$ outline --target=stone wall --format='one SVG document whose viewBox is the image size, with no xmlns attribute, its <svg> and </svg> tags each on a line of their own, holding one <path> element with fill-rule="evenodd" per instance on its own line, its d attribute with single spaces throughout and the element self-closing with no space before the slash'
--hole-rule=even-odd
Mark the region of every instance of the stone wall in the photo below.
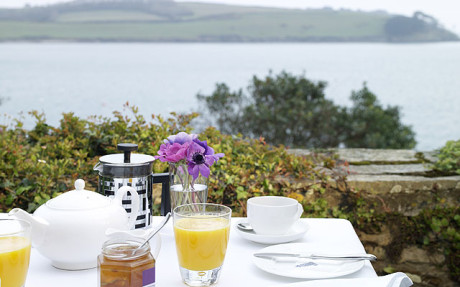
<svg viewBox="0 0 460 287">
<path fill-rule="evenodd" d="M 348 187 L 361 193 L 370 202 L 378 202 L 378 212 L 401 215 L 405 219 L 414 218 L 426 209 L 439 208 L 440 202 L 445 208 L 458 207 L 460 202 L 460 176 L 435 176 L 430 167 L 429 162 L 436 160 L 432 152 L 420 153 L 409 150 L 338 149 L 338 166 L 336 172 L 346 175 Z M 410 276 L 414 282 L 414 286 L 459 286 L 458 277 L 452 275 L 452 270 L 449 270 L 446 260 L 454 260 L 458 262 L 458 254 L 446 258 L 446 250 L 436 249 L 433 244 L 424 244 L 422 239 L 406 243 L 405 239 L 401 237 L 404 226 L 398 225 L 398 216 L 391 222 L 382 222 L 382 228 L 377 232 L 366 232 L 356 227 L 356 230 L 367 251 L 376 255 L 379 259 L 373 266 L 380 275 L 386 272 L 399 271 L 404 272 Z M 338 196 L 325 196 L 331 206 L 335 205 L 339 200 Z M 310 155 L 308 150 L 290 150 L 289 152 L 300 155 Z"/>
</svg>

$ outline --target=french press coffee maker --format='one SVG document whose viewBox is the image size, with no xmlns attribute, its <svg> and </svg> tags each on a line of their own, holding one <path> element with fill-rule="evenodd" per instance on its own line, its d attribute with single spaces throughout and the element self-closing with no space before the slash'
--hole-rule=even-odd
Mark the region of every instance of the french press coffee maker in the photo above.
<svg viewBox="0 0 460 287">
<path fill-rule="evenodd" d="M 162 183 L 161 215 L 165 215 L 170 209 L 169 184 L 169 173 L 164 173 L 152 174 L 152 168 L 155 157 L 148 155 L 135 153 L 131 153 L 138 150 L 138 144 L 123 143 L 117 144 L 117 149 L 124 153 L 105 155 L 99 158 L 99 162 L 93 169 L 99 171 L 98 192 L 109 197 L 114 197 L 118 189 L 124 186 L 132 187 L 138 193 L 139 199 L 139 207 L 135 225 L 135 229 L 146 228 L 151 225 L 152 203 L 152 185 L 158 183 Z M 123 196 L 122 205 L 130 215 L 132 207 L 131 194 Z"/>
</svg>

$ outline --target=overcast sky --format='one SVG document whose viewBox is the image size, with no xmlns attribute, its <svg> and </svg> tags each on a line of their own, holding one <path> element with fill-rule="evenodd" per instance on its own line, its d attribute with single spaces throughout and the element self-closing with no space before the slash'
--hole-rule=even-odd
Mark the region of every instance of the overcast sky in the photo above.
<svg viewBox="0 0 460 287">
<path fill-rule="evenodd" d="M 454 31 L 460 35 L 460 0 L 175 0 L 183 2 L 207 2 L 233 4 L 243 5 L 281 7 L 290 8 L 319 8 L 327 6 L 337 9 L 341 8 L 358 9 L 367 11 L 372 10 L 385 10 L 391 13 L 407 15 L 411 15 L 416 11 L 421 11 L 437 18 L 445 27 Z M 41 5 L 62 2 L 68 2 L 68 0 L 0 0 L 0 7 L 21 7 L 28 3 L 31 5 Z"/>
</svg>

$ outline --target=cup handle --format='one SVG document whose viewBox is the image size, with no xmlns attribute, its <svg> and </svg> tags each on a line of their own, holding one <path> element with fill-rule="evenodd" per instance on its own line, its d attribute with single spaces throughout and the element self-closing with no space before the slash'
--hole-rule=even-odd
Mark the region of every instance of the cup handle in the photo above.
<svg viewBox="0 0 460 287">
<path fill-rule="evenodd" d="M 296 214 L 296 219 L 299 219 L 301 216 L 304 210 L 302 205 L 299 203 L 298 204 L 298 210 Z"/>
<path fill-rule="evenodd" d="M 115 199 L 120 203 L 121 206 L 123 196 L 129 191 L 131 194 L 131 214 L 129 218 L 128 224 L 130 229 L 134 229 L 139 209 L 139 196 L 137 192 L 133 187 L 129 186 L 122 186 L 122 187 L 118 189 L 115 195 Z"/>
</svg>

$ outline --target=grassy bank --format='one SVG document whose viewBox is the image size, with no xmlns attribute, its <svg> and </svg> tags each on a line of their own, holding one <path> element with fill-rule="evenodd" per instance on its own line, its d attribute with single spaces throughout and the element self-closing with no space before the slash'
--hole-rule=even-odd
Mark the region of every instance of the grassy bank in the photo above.
<svg viewBox="0 0 460 287">
<path fill-rule="evenodd" d="M 41 21 L 28 21 L 6 20 L 5 16 L 0 22 L 0 41 L 32 40 L 95 41 L 229 41 L 247 42 L 256 41 L 262 42 L 270 41 L 384 41 L 384 24 L 390 15 L 382 13 L 369 13 L 349 11 L 337 11 L 325 9 L 299 10 L 259 8 L 194 3 L 178 3 L 177 8 L 188 12 L 181 16 L 172 18 L 165 14 L 156 14 L 138 10 L 91 10 L 57 13 L 51 20 Z"/>
</svg>

